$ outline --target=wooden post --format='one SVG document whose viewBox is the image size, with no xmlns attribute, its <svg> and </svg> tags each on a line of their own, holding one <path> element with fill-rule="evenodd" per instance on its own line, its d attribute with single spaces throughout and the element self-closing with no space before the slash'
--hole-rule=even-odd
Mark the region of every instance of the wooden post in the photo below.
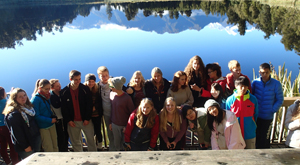
<svg viewBox="0 0 300 165">
<path fill-rule="evenodd" d="M 284 126 L 286 114 L 287 108 L 285 105 L 283 108 L 282 106 L 282 115 L 281 119 L 280 130 L 278 139 L 278 143 L 281 143 L 284 130 Z"/>
<path fill-rule="evenodd" d="M 277 111 L 274 115 L 272 126 L 270 139 L 271 143 L 274 143 L 275 131 L 276 133 L 277 119 L 278 113 Z"/>
</svg>

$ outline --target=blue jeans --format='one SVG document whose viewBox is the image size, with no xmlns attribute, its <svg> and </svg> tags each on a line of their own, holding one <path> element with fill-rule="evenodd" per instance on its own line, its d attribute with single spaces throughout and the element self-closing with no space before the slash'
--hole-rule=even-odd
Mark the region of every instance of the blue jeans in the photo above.
<svg viewBox="0 0 300 165">
<path fill-rule="evenodd" d="M 28 152 L 22 151 L 18 152 L 19 157 L 23 160 L 24 159 L 32 154 L 36 152 L 39 152 L 41 147 L 41 137 L 40 135 L 38 136 L 34 139 L 34 144 L 32 144 L 31 149 L 32 147 L 32 151 Z"/>
</svg>

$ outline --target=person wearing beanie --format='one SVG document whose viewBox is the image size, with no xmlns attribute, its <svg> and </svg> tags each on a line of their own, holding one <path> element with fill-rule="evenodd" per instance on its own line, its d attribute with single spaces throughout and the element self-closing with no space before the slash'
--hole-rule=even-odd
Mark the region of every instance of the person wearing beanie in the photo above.
<svg viewBox="0 0 300 165">
<path fill-rule="evenodd" d="M 109 126 L 109 127 L 113 134 L 113 141 L 109 142 L 114 144 L 115 151 L 125 150 L 123 148 L 125 128 L 130 115 L 135 108 L 132 100 L 130 96 L 122 90 L 122 88 L 126 81 L 125 77 L 121 76 L 120 77 L 116 77 L 109 79 L 108 83 L 110 88 L 111 88 L 110 96 L 111 104 L 111 122 Z"/>
<path fill-rule="evenodd" d="M 165 99 L 167 98 L 167 93 L 170 87 L 171 83 L 166 79 L 162 77 L 163 75 L 163 74 L 160 68 L 156 67 L 154 67 L 151 72 L 151 79 L 146 81 L 144 86 L 146 95 L 147 98 L 151 98 L 154 104 L 155 110 L 156 108 L 158 115 L 164 106 Z"/>
<path fill-rule="evenodd" d="M 198 138 L 198 142 L 200 145 L 200 149 L 205 150 L 210 146 L 211 131 L 207 125 L 207 118 L 206 109 L 204 108 L 200 108 L 192 109 L 194 108 L 188 105 L 184 105 L 182 109 L 182 113 L 183 117 L 187 119 L 190 128 L 193 132 L 197 132 Z"/>
<path fill-rule="evenodd" d="M 85 76 L 85 80 L 84 85 L 88 86 L 91 92 L 92 104 L 93 109 L 92 116 L 91 120 L 92 120 L 94 127 L 94 133 L 96 136 L 96 143 L 98 150 L 102 150 L 102 142 L 101 123 L 103 114 L 102 101 L 99 91 L 98 93 L 98 88 L 99 88 L 96 82 L 96 76 L 93 74 L 88 74 Z"/>
<path fill-rule="evenodd" d="M 204 105 L 205 108 L 207 112 L 207 124 L 210 129 L 211 129 L 211 142 L 212 150 L 217 150 L 238 149 L 244 149 L 246 145 L 243 137 L 241 133 L 240 127 L 237 119 L 234 113 L 230 111 L 226 111 L 220 108 L 220 107 L 219 103 L 212 99 L 209 99 Z"/>
</svg>

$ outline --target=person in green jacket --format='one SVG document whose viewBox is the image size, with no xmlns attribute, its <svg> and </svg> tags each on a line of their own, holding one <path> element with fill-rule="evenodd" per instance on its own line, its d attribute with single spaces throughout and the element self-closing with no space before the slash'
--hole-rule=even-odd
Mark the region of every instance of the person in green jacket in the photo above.
<svg viewBox="0 0 300 165">
<path fill-rule="evenodd" d="M 200 149 L 206 150 L 210 145 L 211 131 L 207 125 L 207 119 L 206 112 L 205 108 L 200 108 L 192 109 L 194 108 L 188 105 L 185 105 L 182 109 L 182 114 L 188 121 L 190 129 L 194 132 L 197 132 L 198 136 L 198 142 L 200 145 Z"/>
</svg>

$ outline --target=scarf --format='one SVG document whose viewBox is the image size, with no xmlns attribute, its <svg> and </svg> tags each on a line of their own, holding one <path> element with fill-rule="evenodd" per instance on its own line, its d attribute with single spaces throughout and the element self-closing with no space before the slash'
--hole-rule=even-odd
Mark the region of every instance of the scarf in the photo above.
<svg viewBox="0 0 300 165">
<path fill-rule="evenodd" d="M 28 126 L 29 127 L 30 127 L 29 120 L 27 116 L 27 114 L 31 116 L 35 116 L 35 111 L 31 106 L 31 109 L 27 109 L 26 107 L 22 106 L 21 109 L 21 114 L 25 122 Z"/>
<path fill-rule="evenodd" d="M 50 92 L 46 93 L 39 89 L 38 92 L 41 96 L 42 96 L 47 100 L 49 100 L 51 95 Z"/>
</svg>

